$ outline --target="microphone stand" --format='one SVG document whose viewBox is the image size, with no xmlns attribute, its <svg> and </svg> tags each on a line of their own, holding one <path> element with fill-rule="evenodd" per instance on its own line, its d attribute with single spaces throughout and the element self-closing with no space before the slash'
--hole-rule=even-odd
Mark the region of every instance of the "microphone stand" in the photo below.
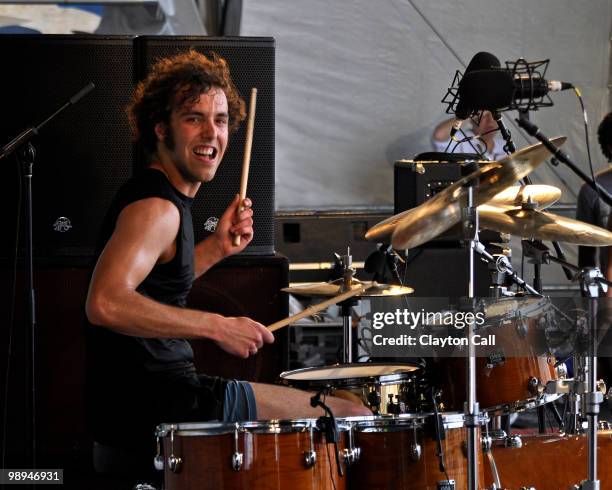
<svg viewBox="0 0 612 490">
<path fill-rule="evenodd" d="M 523 118 L 516 119 L 516 121 L 519 126 L 525 130 L 528 134 L 537 139 L 553 154 L 555 158 L 564 163 L 578 176 L 592 188 L 596 191 L 603 201 L 610 206 L 612 206 L 612 196 L 597 182 L 580 170 L 572 161 L 568 155 L 561 151 L 558 147 L 551 143 L 549 139 L 543 134 L 535 124 Z"/>
<path fill-rule="evenodd" d="M 22 173 L 25 202 L 25 215 L 24 230 L 25 234 L 26 296 L 28 329 L 27 342 L 30 346 L 26 350 L 26 376 L 29 394 L 26 401 L 26 439 L 29 444 L 27 449 L 30 468 L 36 468 L 36 378 L 35 373 L 36 369 L 35 356 L 36 338 L 35 293 L 33 275 L 33 241 L 32 218 L 32 180 L 36 151 L 31 141 L 43 127 L 71 105 L 73 105 L 95 88 L 94 84 L 90 82 L 50 116 L 37 126 L 30 127 L 14 138 L 0 149 L 0 160 L 15 153 L 20 164 Z"/>
</svg>

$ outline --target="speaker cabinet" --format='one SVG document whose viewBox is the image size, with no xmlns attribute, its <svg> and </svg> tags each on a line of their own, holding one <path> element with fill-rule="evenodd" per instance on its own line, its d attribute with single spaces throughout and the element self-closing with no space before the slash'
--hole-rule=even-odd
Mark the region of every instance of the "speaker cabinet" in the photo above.
<svg viewBox="0 0 612 490">
<path fill-rule="evenodd" d="M 90 273 L 90 267 L 62 267 L 38 263 L 34 275 L 37 297 L 36 355 L 37 411 L 37 442 L 39 467 L 64 468 L 68 479 L 69 469 L 87 468 L 90 463 L 90 435 L 87 421 L 84 390 L 86 368 L 85 305 Z M 288 259 L 279 255 L 262 257 L 232 257 L 214 267 L 195 282 L 189 300 L 190 307 L 232 316 L 248 316 L 264 324 L 269 324 L 288 316 L 288 296 L 279 290 L 288 285 Z M 16 288 L 12 287 L 12 269 L 2 262 L 0 278 L 1 309 L 0 334 L 0 407 L 7 410 L 8 422 L 7 467 L 24 467 L 26 440 L 24 429 L 27 424 L 25 409 L 28 383 L 26 377 L 27 368 L 26 329 L 23 270 L 16 271 Z M 245 360 L 227 354 L 210 341 L 193 341 L 198 371 L 208 374 L 272 383 L 287 366 L 287 329 L 276 331 L 276 342 L 262 348 L 257 355 Z M 4 384 L 9 346 L 11 350 L 8 396 L 5 400 Z M 15 294 L 14 310 L 16 314 L 13 329 L 9 320 L 14 290 Z M 130 427 L 117 427 L 128 436 Z"/>
<path fill-rule="evenodd" d="M 258 257 L 230 257 L 209 271 L 194 283 L 188 302 L 189 307 L 215 312 L 227 316 L 247 316 L 265 325 L 270 324 L 288 316 L 288 295 L 280 290 L 288 285 L 288 261 L 286 257 L 275 255 Z M 288 368 L 288 328 L 275 332 L 275 342 L 264 346 L 255 357 L 240 359 L 225 352 L 212 342 L 206 341 L 192 341 L 198 371 L 223 377 L 273 383 L 282 371 Z"/>
<path fill-rule="evenodd" d="M 13 35 L 0 37 L 0 55 L 4 68 L 1 92 L 3 116 L 0 120 L 0 144 L 3 145 L 28 127 L 37 126 L 91 81 L 96 88 L 76 104 L 68 108 L 42 128 L 33 141 L 36 149 L 36 158 L 33 170 L 33 212 L 34 254 L 39 257 L 66 257 L 92 255 L 102 219 L 117 189 L 131 175 L 132 145 L 124 109 L 131 97 L 133 85 L 133 59 L 132 38 L 122 36 Z M 12 156 L 2 162 L 5 173 L 4 191 L 0 195 L 0 205 L 4 211 L 5 227 L 12 239 L 0 243 L 0 257 L 10 257 L 13 249 L 20 191 L 19 165 Z"/>
<path fill-rule="evenodd" d="M 451 246 L 443 247 L 424 246 L 409 250 L 409 254 L 406 261 L 405 284 L 415 288 L 414 296 L 421 297 L 457 297 L 468 296 L 469 272 L 469 261 L 468 248 Z M 486 264 L 477 258 L 474 262 L 475 278 L 475 296 L 480 297 L 489 297 L 490 276 Z"/>
<path fill-rule="evenodd" d="M 255 236 L 253 240 L 242 254 L 268 255 L 274 253 L 275 167 L 275 46 L 273 38 L 218 38 L 143 36 L 136 39 L 135 43 L 138 60 L 138 78 L 144 78 L 156 60 L 188 50 L 192 48 L 207 55 L 214 52 L 228 61 L 235 85 L 248 106 L 251 88 L 258 88 L 257 102 L 247 195 L 253 200 Z M 246 121 L 231 138 L 225 155 L 214 179 L 202 185 L 192 206 L 196 241 L 206 237 L 210 233 L 205 225 L 219 218 L 240 187 L 246 126 Z M 137 166 L 142 167 L 145 163 L 140 155 Z"/>
</svg>

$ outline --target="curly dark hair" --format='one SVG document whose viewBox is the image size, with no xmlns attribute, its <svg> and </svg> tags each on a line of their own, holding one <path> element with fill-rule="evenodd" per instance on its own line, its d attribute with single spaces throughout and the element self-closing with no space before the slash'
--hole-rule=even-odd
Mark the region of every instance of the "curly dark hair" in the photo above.
<svg viewBox="0 0 612 490">
<path fill-rule="evenodd" d="M 599 143 L 601 147 L 602 152 L 609 162 L 612 161 L 612 111 L 604 117 L 598 128 L 598 137 Z"/>
<path fill-rule="evenodd" d="M 157 138 L 154 127 L 160 122 L 169 124 L 171 112 L 173 108 L 196 103 L 200 95 L 215 87 L 222 89 L 227 97 L 229 116 L 229 133 L 235 132 L 245 117 L 245 105 L 232 80 L 227 62 L 215 53 L 211 53 L 211 59 L 191 48 L 190 51 L 171 57 L 158 60 L 152 68 L 146 79 L 137 85 L 133 98 L 127 109 L 128 116 L 135 141 L 141 144 L 150 155 L 156 151 Z"/>
</svg>

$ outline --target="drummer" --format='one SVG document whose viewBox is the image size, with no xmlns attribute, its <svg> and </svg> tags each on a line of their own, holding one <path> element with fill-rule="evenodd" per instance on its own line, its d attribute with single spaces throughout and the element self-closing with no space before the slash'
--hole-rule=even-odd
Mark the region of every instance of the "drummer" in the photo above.
<svg viewBox="0 0 612 490">
<path fill-rule="evenodd" d="M 201 184 L 212 180 L 227 148 L 229 135 L 235 131 L 245 116 L 244 104 L 231 79 L 227 62 L 218 56 L 208 57 L 193 51 L 157 62 L 146 80 L 138 85 L 128 111 L 135 138 L 150 157 L 150 165 L 122 187 L 113 201 L 103 224 L 97 262 L 90 284 L 86 307 L 88 321 L 88 397 L 94 441 L 94 462 L 103 470 L 114 465 L 108 463 L 116 454 L 135 456 L 145 469 L 152 467 L 152 456 L 155 452 L 154 429 L 157 424 L 167 422 L 218 420 L 226 422 L 271 418 L 289 419 L 321 416 L 323 410 L 309 406 L 310 393 L 283 387 L 196 374 L 189 339 L 209 339 L 230 354 L 243 358 L 255 355 L 263 345 L 274 341 L 273 335 L 260 323 L 245 317 L 232 318 L 186 308 L 186 299 L 194 280 L 224 258 L 242 251 L 253 239 L 253 213 L 251 200 L 234 198 L 220 219 L 215 233 L 195 245 L 190 206 Z M 325 401 L 337 416 L 372 415 L 367 408 L 333 396 Z M 233 243 L 235 235 L 241 238 L 239 246 Z"/>
</svg>

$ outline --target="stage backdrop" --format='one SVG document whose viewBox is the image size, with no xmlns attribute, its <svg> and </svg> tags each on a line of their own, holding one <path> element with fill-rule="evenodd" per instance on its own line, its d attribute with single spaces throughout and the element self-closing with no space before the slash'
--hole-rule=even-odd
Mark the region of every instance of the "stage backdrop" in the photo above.
<svg viewBox="0 0 612 490">
<path fill-rule="evenodd" d="M 446 117 L 441 101 L 457 69 L 463 70 L 476 51 L 490 51 L 503 62 L 523 56 L 530 61 L 551 58 L 547 78 L 572 82 L 582 90 L 589 115 L 591 146 L 597 169 L 605 164 L 596 139 L 596 126 L 607 111 L 612 3 L 608 0 L 511 1 L 491 0 L 466 0 L 462 2 L 415 0 L 372 2 L 368 0 L 288 2 L 281 0 L 262 0 L 244 3 L 241 36 L 274 36 L 277 44 L 276 138 L 277 144 L 277 208 L 282 209 L 297 207 L 316 209 L 345 206 L 393 204 L 393 161 L 429 150 L 431 129 Z M 583 169 L 588 168 L 580 106 L 572 91 L 550 94 L 556 106 L 540 110 L 531 117 L 547 135 L 568 135 L 566 149 Z M 574 203 L 579 181 L 566 169 L 544 166 L 536 172 L 535 181 L 563 187 L 563 202 Z M 518 148 L 531 142 L 510 124 Z M 516 117 L 515 111 L 504 114 L 507 121 Z"/>
</svg>

